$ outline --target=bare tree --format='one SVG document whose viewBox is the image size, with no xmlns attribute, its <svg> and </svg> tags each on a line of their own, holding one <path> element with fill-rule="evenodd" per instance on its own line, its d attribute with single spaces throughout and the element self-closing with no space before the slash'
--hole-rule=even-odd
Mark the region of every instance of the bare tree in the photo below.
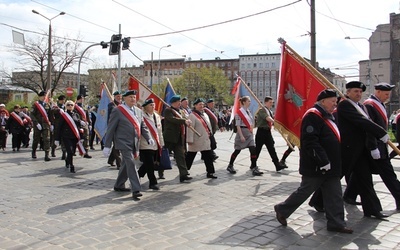
<svg viewBox="0 0 400 250">
<path fill-rule="evenodd" d="M 52 48 L 52 53 L 51 86 L 47 86 L 48 48 L 48 37 L 44 36 L 36 38 L 38 40 L 28 39 L 25 46 L 17 45 L 13 45 L 9 47 L 13 53 L 15 53 L 17 66 L 11 76 L 9 73 L 8 76 L 14 85 L 24 87 L 38 93 L 43 90 L 50 89 L 52 94 L 59 84 L 63 73 L 68 69 L 74 66 L 79 60 L 81 54 L 80 47 L 80 41 L 77 39 L 70 39 L 67 37 L 53 37 Z"/>
</svg>

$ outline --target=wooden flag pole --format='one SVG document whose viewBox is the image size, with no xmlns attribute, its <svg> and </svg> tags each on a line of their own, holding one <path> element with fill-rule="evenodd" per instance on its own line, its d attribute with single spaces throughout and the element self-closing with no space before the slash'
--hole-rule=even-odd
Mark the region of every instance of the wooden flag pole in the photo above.
<svg viewBox="0 0 400 250">
<path fill-rule="evenodd" d="M 128 71 L 128 75 L 131 77 L 132 77 L 147 90 L 153 94 L 167 106 L 169 107 L 171 106 L 167 103 L 161 98 L 145 85 L 135 77 L 129 72 Z M 200 137 L 201 137 L 201 134 L 197 131 L 196 131 L 192 125 L 189 125 L 188 128 L 191 129 L 194 133 Z M 184 118 L 186 120 L 187 120 L 186 117 L 181 117 Z"/>
</svg>

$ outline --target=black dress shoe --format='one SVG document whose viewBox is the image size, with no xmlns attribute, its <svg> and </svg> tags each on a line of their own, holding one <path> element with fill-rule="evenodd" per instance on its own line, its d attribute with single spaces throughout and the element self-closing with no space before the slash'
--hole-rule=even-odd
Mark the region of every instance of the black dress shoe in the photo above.
<svg viewBox="0 0 400 250">
<path fill-rule="evenodd" d="M 285 217 L 278 211 L 277 204 L 276 206 L 275 204 L 274 209 L 276 213 L 276 217 L 279 223 L 284 226 L 287 226 L 287 222 Z"/>
<path fill-rule="evenodd" d="M 343 201 L 348 204 L 351 205 L 362 205 L 361 202 L 356 202 L 356 201 L 352 199 L 347 197 L 343 197 Z"/>
<path fill-rule="evenodd" d="M 207 178 L 215 179 L 219 178 L 216 176 L 212 173 L 207 173 Z"/>
<path fill-rule="evenodd" d="M 262 176 L 263 172 L 260 172 L 257 168 L 253 170 L 252 173 L 253 176 Z"/>
<path fill-rule="evenodd" d="M 334 228 L 328 227 L 327 230 L 332 232 L 336 232 L 343 233 L 352 234 L 353 232 L 353 230 L 349 228 L 345 227 L 341 228 Z"/>
<path fill-rule="evenodd" d="M 181 176 L 180 178 L 180 182 L 183 183 L 184 181 L 188 181 L 193 179 L 193 178 L 186 175 L 185 176 Z"/>
<path fill-rule="evenodd" d="M 130 192 L 131 190 L 131 189 L 123 187 L 124 188 L 120 188 L 114 187 L 114 191 L 121 192 Z"/>
<path fill-rule="evenodd" d="M 132 194 L 132 198 L 134 199 L 138 199 L 136 198 L 143 196 L 141 192 L 139 191 L 134 191 Z"/>
<path fill-rule="evenodd" d="M 87 154 L 85 154 L 84 157 L 85 158 L 91 159 L 93 157 Z"/>
<path fill-rule="evenodd" d="M 389 217 L 390 216 L 383 214 L 380 212 L 376 212 L 374 213 L 369 214 L 367 213 L 363 215 L 366 217 L 371 218 L 372 216 L 376 218 L 376 219 L 383 220 L 385 220 L 383 219 Z"/>
<path fill-rule="evenodd" d="M 157 190 L 161 190 L 160 189 L 157 184 L 153 184 L 155 185 L 151 185 L 150 184 L 149 189 Z"/>
</svg>

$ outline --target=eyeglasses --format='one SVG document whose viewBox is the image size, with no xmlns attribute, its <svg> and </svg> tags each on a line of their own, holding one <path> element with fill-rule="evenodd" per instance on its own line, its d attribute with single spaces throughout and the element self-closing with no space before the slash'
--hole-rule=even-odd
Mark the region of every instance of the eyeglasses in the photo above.
<svg viewBox="0 0 400 250">
<path fill-rule="evenodd" d="M 72 104 L 66 104 L 66 106 L 75 106 Z"/>
</svg>

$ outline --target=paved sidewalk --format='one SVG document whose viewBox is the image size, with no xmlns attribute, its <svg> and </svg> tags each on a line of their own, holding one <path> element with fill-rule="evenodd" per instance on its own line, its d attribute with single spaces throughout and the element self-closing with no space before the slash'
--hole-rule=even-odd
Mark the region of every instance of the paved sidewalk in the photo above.
<svg viewBox="0 0 400 250">
<path fill-rule="evenodd" d="M 190 183 L 179 183 L 177 167 L 165 172 L 166 179 L 159 182 L 161 191 L 148 190 L 148 178 L 142 179 L 143 195 L 140 201 L 132 201 L 130 193 L 119 193 L 112 191 L 117 172 L 116 168 L 108 165 L 100 150 L 100 144 L 91 153 L 94 159 L 75 158 L 76 174 L 69 173 L 60 159 L 60 151 L 56 151 L 58 157 L 49 162 L 44 162 L 44 151 L 38 151 L 36 160 L 30 159 L 30 149 L 21 149 L 21 152 L 12 152 L 9 144 L 5 152 L 0 153 L 0 249 L 225 249 L 252 249 L 256 248 L 269 249 L 400 249 L 400 213 L 396 213 L 394 200 L 378 176 L 374 176 L 375 187 L 385 212 L 391 215 L 386 222 L 364 217 L 360 207 L 346 205 L 345 209 L 349 228 L 353 228 L 355 232 L 350 235 L 327 232 L 325 215 L 315 211 L 305 203 L 288 219 L 288 226 L 284 227 L 277 223 L 273 209 L 274 204 L 282 201 L 298 187 L 300 180 L 298 172 L 298 150 L 292 153 L 287 160 L 289 168 L 277 174 L 266 149 L 262 151 L 258 164 L 264 173 L 262 177 L 253 177 L 249 169 L 250 163 L 248 150 L 242 151 L 235 163 L 238 173 L 234 175 L 229 174 L 226 170 L 230 155 L 233 151 L 233 136 L 230 141 L 231 131 L 216 134 L 218 145 L 216 153 L 220 156 L 215 165 L 218 179 L 206 179 L 205 167 L 198 154 L 190 172 L 194 180 Z M 282 138 L 274 131 L 278 155 L 281 156 L 287 147 Z M 396 171 L 400 171 L 400 160 L 396 159 L 392 161 Z"/>
</svg>

